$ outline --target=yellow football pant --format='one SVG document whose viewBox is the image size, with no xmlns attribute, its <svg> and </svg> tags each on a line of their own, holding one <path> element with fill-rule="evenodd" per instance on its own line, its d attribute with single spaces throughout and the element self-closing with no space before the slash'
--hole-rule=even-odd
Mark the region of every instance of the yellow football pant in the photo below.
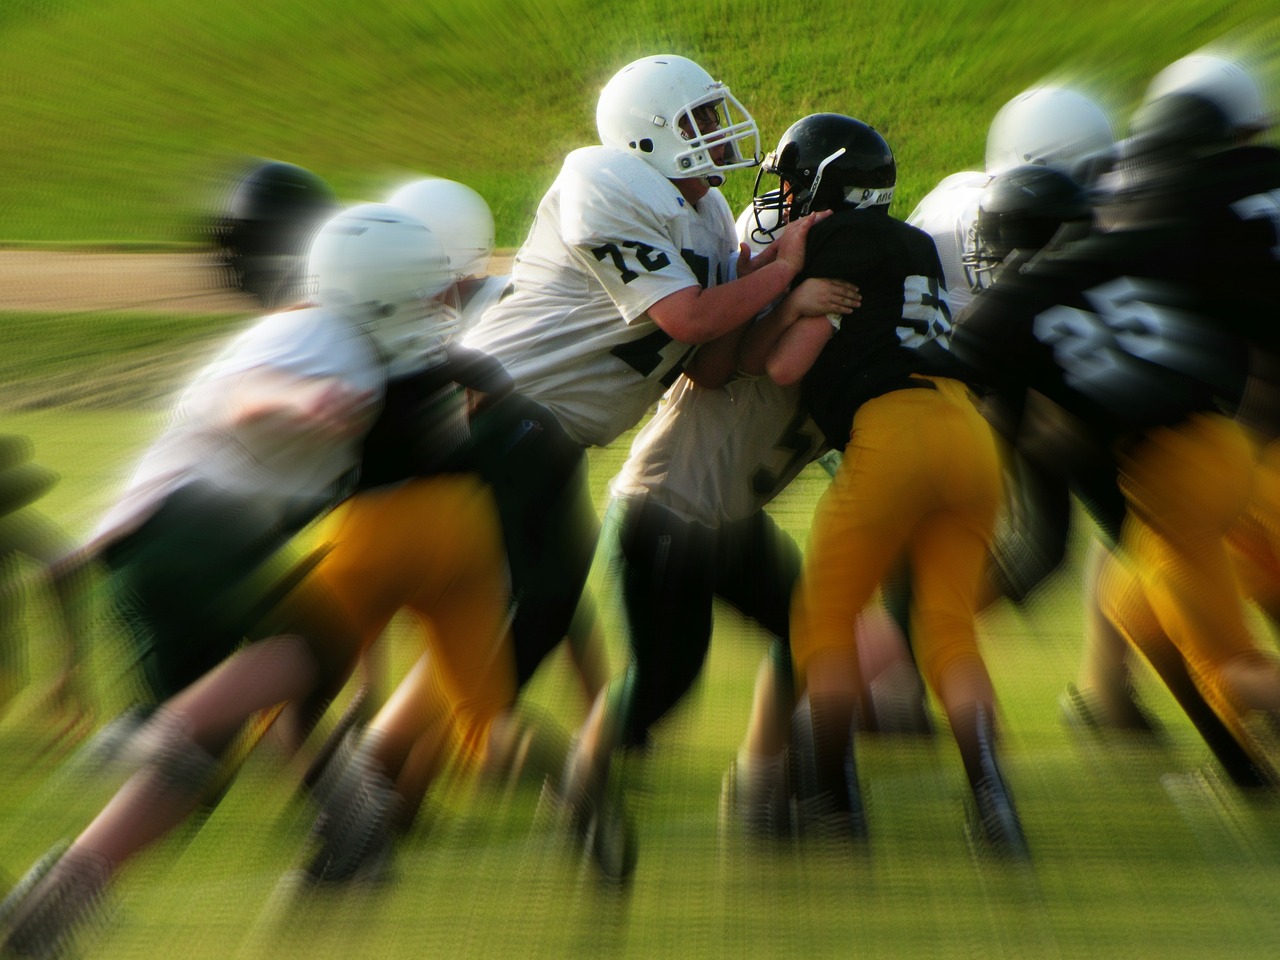
<svg viewBox="0 0 1280 960">
<path fill-rule="evenodd" d="M 1224 539 L 1248 504 L 1253 481 L 1254 455 L 1248 437 L 1238 425 L 1226 417 L 1205 414 L 1195 416 L 1174 427 L 1157 428 L 1120 456 L 1120 486 L 1129 510 L 1120 542 L 1138 575 L 1133 585 L 1141 587 L 1160 627 L 1183 654 L 1194 674 L 1214 676 L 1225 662 L 1256 649 L 1244 620 L 1238 586 Z M 1115 604 L 1122 615 L 1124 604 Z"/>
<path fill-rule="evenodd" d="M 1280 441 L 1273 441 L 1262 448 L 1254 474 L 1254 482 L 1250 502 L 1244 514 L 1228 534 L 1228 543 L 1243 596 L 1256 601 L 1272 619 L 1280 618 Z"/>
<path fill-rule="evenodd" d="M 366 646 L 374 641 L 401 608 L 412 614 L 424 630 L 430 669 L 416 668 L 394 699 L 408 701 L 445 697 L 452 707 L 463 744 L 472 754 L 480 748 L 494 718 L 515 700 L 514 660 L 508 634 L 509 583 L 496 505 L 486 484 L 471 476 L 443 476 L 417 479 L 357 495 L 342 505 L 325 521 L 319 536 L 333 546 L 318 568 L 317 575 L 345 610 Z M 447 706 L 420 701 L 419 708 L 436 716 Z"/>
<path fill-rule="evenodd" d="M 990 684 L 976 644 L 974 616 L 988 549 L 1001 499 L 1002 470 L 995 436 L 962 383 L 936 378 L 935 389 L 908 389 L 891 392 L 866 403 L 856 412 L 842 464 L 817 507 L 792 614 L 792 651 L 801 676 L 817 655 L 846 653 L 854 647 L 856 619 L 883 579 L 905 558 L 910 561 L 913 587 L 912 639 L 923 677 L 946 703 L 949 684 L 964 701 L 970 692 L 990 691 Z"/>
</svg>

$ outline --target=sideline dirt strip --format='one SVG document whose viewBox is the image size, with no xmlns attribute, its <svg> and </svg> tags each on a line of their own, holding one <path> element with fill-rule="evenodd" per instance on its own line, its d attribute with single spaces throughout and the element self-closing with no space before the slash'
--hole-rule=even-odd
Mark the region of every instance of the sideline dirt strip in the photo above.
<svg viewBox="0 0 1280 960">
<path fill-rule="evenodd" d="M 45 311 L 56 312 L 131 311 L 173 313 L 252 313 L 256 308 L 247 298 L 218 287 L 219 279 L 206 253 L 121 253 L 0 250 L 0 311 Z M 502 251 L 494 257 L 490 268 L 492 273 L 504 273 L 510 270 L 511 251 Z"/>
</svg>

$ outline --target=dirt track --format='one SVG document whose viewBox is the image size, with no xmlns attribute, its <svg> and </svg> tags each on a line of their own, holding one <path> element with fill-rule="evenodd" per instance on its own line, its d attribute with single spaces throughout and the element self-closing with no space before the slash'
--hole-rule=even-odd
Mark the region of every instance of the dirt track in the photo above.
<svg viewBox="0 0 1280 960">
<path fill-rule="evenodd" d="M 29 251 L 0 251 L 0 311 L 134 311 L 192 313 L 253 312 L 255 304 L 240 294 L 218 288 L 219 278 L 203 254 L 105 253 Z M 511 251 L 496 253 L 490 268 L 494 274 L 506 273 L 510 270 Z"/>
</svg>

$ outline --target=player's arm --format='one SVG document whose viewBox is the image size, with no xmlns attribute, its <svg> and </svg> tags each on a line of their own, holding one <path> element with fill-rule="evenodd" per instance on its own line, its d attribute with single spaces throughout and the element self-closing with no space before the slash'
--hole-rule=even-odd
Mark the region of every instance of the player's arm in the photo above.
<svg viewBox="0 0 1280 960">
<path fill-rule="evenodd" d="M 744 327 L 740 327 L 706 344 L 702 345 L 684 365 L 684 372 L 693 382 L 702 387 L 715 388 L 725 385 L 736 371 L 738 364 L 739 345 L 743 336 Z"/>
<path fill-rule="evenodd" d="M 806 238 L 812 226 L 829 215 L 830 211 L 821 211 L 794 222 L 774 245 L 777 249 L 772 261 L 730 282 L 706 288 L 693 285 L 668 295 L 650 306 L 647 313 L 655 323 L 675 340 L 690 344 L 706 343 L 744 324 L 785 292 L 804 265 Z"/>
<path fill-rule="evenodd" d="M 271 365 L 262 365 L 241 373 L 230 383 L 225 405 L 226 425 L 232 429 L 253 428 L 277 431 L 282 437 L 313 433 L 345 438 L 359 433 L 366 424 L 374 396 L 371 392 L 358 390 L 337 376 L 310 377 L 298 375 Z"/>
<path fill-rule="evenodd" d="M 826 316 L 804 316 L 799 318 L 784 331 L 769 355 L 765 366 L 770 378 L 780 386 L 787 386 L 799 382 L 812 366 L 827 343 L 836 332 L 835 328 Z"/>
<path fill-rule="evenodd" d="M 834 324 L 829 315 L 845 316 L 861 305 L 861 295 L 857 286 L 845 281 L 815 278 L 809 278 L 800 284 L 768 314 L 753 324 L 743 337 L 738 364 L 744 372 L 755 375 L 765 373 L 768 360 L 784 334 L 802 317 L 821 317 L 829 324 Z"/>
</svg>

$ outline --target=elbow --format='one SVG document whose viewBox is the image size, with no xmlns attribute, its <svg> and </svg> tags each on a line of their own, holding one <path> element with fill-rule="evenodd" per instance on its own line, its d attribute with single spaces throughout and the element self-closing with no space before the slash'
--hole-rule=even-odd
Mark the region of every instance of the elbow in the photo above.
<svg viewBox="0 0 1280 960">
<path fill-rule="evenodd" d="M 776 358 L 771 358 L 766 362 L 765 369 L 772 381 L 779 386 L 788 387 L 797 383 L 803 378 L 803 372 L 793 364 L 789 364 Z"/>
</svg>

